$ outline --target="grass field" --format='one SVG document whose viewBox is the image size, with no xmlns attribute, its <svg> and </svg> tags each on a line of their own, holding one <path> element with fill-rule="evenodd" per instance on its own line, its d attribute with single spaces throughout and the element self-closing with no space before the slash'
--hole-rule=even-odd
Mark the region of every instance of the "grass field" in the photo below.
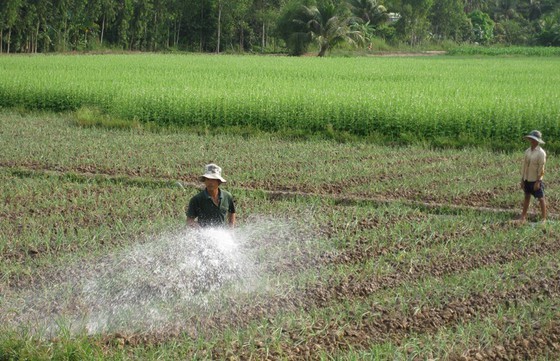
<svg viewBox="0 0 560 361">
<path fill-rule="evenodd" d="M 120 125 L 136 123 L 167 127 L 187 127 L 201 132 L 228 129 L 250 134 L 261 132 L 275 132 L 292 138 L 308 138 L 320 136 L 345 141 L 356 139 L 365 139 L 388 144 L 428 144 L 439 147 L 485 146 L 500 150 L 516 150 L 517 139 L 533 129 L 540 129 L 548 142 L 549 151 L 559 151 L 560 92 L 557 85 L 560 81 L 560 57 L 501 56 L 497 57 L 455 57 L 451 56 L 417 57 L 300 58 L 284 57 L 134 54 L 130 55 L 74 56 L 65 55 L 0 57 L 0 107 L 17 107 L 58 111 L 79 110 L 84 116 L 79 120 L 84 124 L 100 124 L 105 116 L 111 120 L 103 123 Z"/>
<path fill-rule="evenodd" d="M 536 222 L 537 205 L 530 207 L 531 221 L 524 226 L 512 221 L 520 210 L 522 195 L 518 187 L 520 158 L 527 145 L 519 138 L 517 153 L 495 153 L 484 149 L 436 150 L 420 146 L 388 147 L 362 142 L 339 143 L 325 140 L 291 141 L 273 136 L 200 135 L 172 130 L 154 133 L 140 129 L 85 128 L 78 126 L 73 114 L 0 112 L 0 230 L 0 360 L 35 359 L 224 359 L 425 360 L 526 359 L 551 360 L 560 358 L 560 241 L 557 157 L 551 156 L 547 164 L 547 198 L 552 219 L 545 225 Z M 210 160 L 223 166 L 227 189 L 237 198 L 239 226 L 235 233 L 244 269 L 240 283 L 228 279 L 213 288 L 191 288 L 186 294 L 181 284 L 188 283 L 183 256 L 189 253 L 191 234 L 185 229 L 184 207 L 198 188 L 197 177 Z"/>
</svg>

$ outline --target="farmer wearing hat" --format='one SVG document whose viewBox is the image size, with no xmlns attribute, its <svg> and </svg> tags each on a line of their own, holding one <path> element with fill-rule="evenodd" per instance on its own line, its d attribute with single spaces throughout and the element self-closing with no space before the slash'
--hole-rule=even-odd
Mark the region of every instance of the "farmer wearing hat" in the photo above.
<svg viewBox="0 0 560 361">
<path fill-rule="evenodd" d="M 534 130 L 524 137 L 532 144 L 525 152 L 522 167 L 522 177 L 520 185 L 523 190 L 525 195 L 522 213 L 520 219 L 521 222 L 525 222 L 530 201 L 532 196 L 538 199 L 540 207 L 542 221 L 546 222 L 546 205 L 544 195 L 544 184 L 542 180 L 544 173 L 546 158 L 546 152 L 539 146 L 544 143 L 541 132 L 537 130 Z"/>
<path fill-rule="evenodd" d="M 188 225 L 198 227 L 223 226 L 227 224 L 232 228 L 235 224 L 235 207 L 232 195 L 228 192 L 219 188 L 221 184 L 227 182 L 221 175 L 222 168 L 215 164 L 206 164 L 204 174 L 199 177 L 199 180 L 205 184 L 205 189 L 190 199 L 186 213 Z"/>
</svg>

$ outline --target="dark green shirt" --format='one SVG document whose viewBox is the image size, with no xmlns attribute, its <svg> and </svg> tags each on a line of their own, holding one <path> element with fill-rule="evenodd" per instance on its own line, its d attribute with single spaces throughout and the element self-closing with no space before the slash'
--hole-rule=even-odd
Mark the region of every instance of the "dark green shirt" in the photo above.
<svg viewBox="0 0 560 361">
<path fill-rule="evenodd" d="M 206 189 L 205 189 L 190 199 L 186 214 L 188 218 L 197 218 L 200 225 L 204 227 L 209 226 L 221 226 L 225 225 L 227 212 L 235 213 L 235 207 L 233 197 L 229 192 L 219 189 L 218 198 L 219 196 L 219 205 L 217 206 L 213 201 Z"/>
</svg>

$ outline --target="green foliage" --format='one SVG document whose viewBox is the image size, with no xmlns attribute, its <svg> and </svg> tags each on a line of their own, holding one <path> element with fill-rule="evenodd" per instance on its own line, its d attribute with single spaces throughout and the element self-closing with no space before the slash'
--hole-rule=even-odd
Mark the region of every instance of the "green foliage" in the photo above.
<svg viewBox="0 0 560 361">
<path fill-rule="evenodd" d="M 325 4 L 330 2 L 337 6 L 337 16 L 350 12 L 364 24 L 368 24 L 371 29 L 363 34 L 380 36 L 390 42 L 400 41 L 416 47 L 449 41 L 460 43 L 468 41 L 504 44 L 557 46 L 558 2 L 554 0 L 524 1 L 440 0 L 240 0 L 234 1 L 216 0 L 60 0 L 53 2 L 38 0 L 5 0 L 0 3 L 0 52 L 39 53 L 76 51 L 85 52 L 119 51 L 179 51 L 212 52 L 218 50 L 229 53 L 246 52 L 277 53 L 287 51 L 291 54 L 304 54 L 309 44 L 309 29 L 294 24 L 292 20 L 310 21 L 301 15 L 301 8 L 323 7 L 325 21 L 329 16 Z M 466 15 L 479 11 L 495 22 L 495 38 L 488 38 L 488 31 L 475 21 L 474 34 Z M 401 19 L 397 24 L 387 23 L 390 12 Z M 398 39 L 393 39 L 390 26 L 394 25 L 398 31 Z M 341 18 L 338 23 L 345 26 Z"/>
<path fill-rule="evenodd" d="M 281 15 L 278 20 L 276 27 L 276 31 L 279 37 L 283 39 L 291 55 L 299 56 L 305 53 L 312 41 L 307 25 L 308 18 L 305 17 L 304 8 L 300 0 L 292 0 L 285 6 Z"/>
<path fill-rule="evenodd" d="M 380 38 L 388 42 L 394 42 L 396 38 L 397 31 L 394 25 L 389 25 L 385 24 L 378 27 L 375 31 L 375 35 Z"/>
<path fill-rule="evenodd" d="M 530 47 L 508 46 L 503 47 L 491 46 L 480 46 L 465 45 L 457 47 L 453 47 L 448 50 L 448 55 L 480 55 L 499 56 L 544 57 L 553 57 L 560 56 L 560 48 L 548 47 Z"/>
<path fill-rule="evenodd" d="M 494 33 L 494 37 L 493 42 L 500 44 L 512 45 L 515 44 L 530 44 L 534 43 L 531 37 L 532 32 L 530 31 L 531 25 L 530 23 L 521 19 L 506 19 L 495 24 Z"/>
<path fill-rule="evenodd" d="M 482 44 L 486 44 L 490 42 L 494 35 L 494 23 L 487 14 L 479 10 L 476 10 L 468 15 L 472 25 L 472 35 L 471 40 L 477 43 Z"/>
<path fill-rule="evenodd" d="M 557 11 L 549 15 L 544 17 L 539 23 L 540 31 L 537 36 L 537 40 L 538 44 L 545 46 L 560 46 L 560 10 Z"/>
<path fill-rule="evenodd" d="M 387 14 L 387 10 L 384 5 L 380 2 L 376 0 L 350 0 L 349 3 L 353 14 L 356 18 L 360 19 L 362 23 L 365 23 L 375 28 L 386 23 L 388 19 Z"/>
<path fill-rule="evenodd" d="M 100 109 L 88 107 L 79 107 L 81 108 L 75 111 L 75 120 L 77 125 L 84 127 L 94 127 L 122 129 L 140 129 L 145 127 L 141 123 L 136 120 L 127 120 L 115 118 L 103 113 Z M 145 128 L 149 128 L 146 125 Z"/>
<path fill-rule="evenodd" d="M 402 41 L 406 42 L 412 46 L 416 46 L 424 42 L 428 37 L 430 22 L 429 24 L 428 16 L 434 0 L 396 0 L 396 7 L 401 17 L 396 24 L 397 33 Z"/>
<path fill-rule="evenodd" d="M 322 57 L 331 49 L 340 43 L 345 42 L 349 43 L 353 45 L 359 44 L 363 44 L 363 35 L 361 31 L 353 29 L 352 26 L 356 20 L 348 13 L 346 8 L 333 0 L 318 0 L 317 5 L 309 7 L 304 6 L 304 10 L 305 18 L 308 19 L 306 23 L 313 39 L 319 44 L 319 52 L 318 56 Z"/>
<path fill-rule="evenodd" d="M 469 39 L 472 31 L 470 22 L 466 14 L 462 11 L 463 7 L 463 2 L 459 0 L 434 0 L 434 2 L 430 12 L 429 18 L 431 25 L 433 36 L 435 40 L 442 40 L 449 39 L 459 43 Z"/>
<path fill-rule="evenodd" d="M 462 47 L 449 51 L 453 54 L 491 54 L 512 56 L 496 58 L 423 57 L 419 58 L 372 57 L 319 59 L 315 58 L 177 55 L 114 55 L 94 56 L 0 57 L 0 106 L 75 112 L 76 123 L 89 127 L 118 128 L 138 130 L 161 131 L 165 129 L 186 128 L 198 133 L 211 132 L 238 132 L 248 135 L 268 132 L 301 138 L 326 137 L 346 141 L 352 137 L 367 138 L 374 134 L 382 134 L 386 142 L 411 143 L 415 136 L 421 142 L 448 140 L 450 144 L 465 145 L 470 136 L 478 143 L 492 146 L 500 142 L 509 147 L 511 138 L 518 138 L 535 127 L 551 138 L 560 137 L 557 121 L 560 111 L 556 105 L 558 74 L 556 57 L 527 57 L 523 55 L 558 55 L 558 48 L 506 48 Z"/>
</svg>

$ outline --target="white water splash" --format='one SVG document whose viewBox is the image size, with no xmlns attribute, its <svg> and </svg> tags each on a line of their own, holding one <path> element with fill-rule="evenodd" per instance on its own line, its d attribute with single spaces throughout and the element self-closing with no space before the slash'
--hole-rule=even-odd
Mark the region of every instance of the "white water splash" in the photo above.
<svg viewBox="0 0 560 361">
<path fill-rule="evenodd" d="M 294 249 L 300 251 L 313 248 L 314 237 L 289 223 L 269 220 L 254 220 L 250 224 L 234 231 L 214 228 L 196 230 L 188 229 L 161 235 L 147 242 L 132 246 L 96 260 L 89 260 L 61 271 L 54 281 L 44 283 L 41 289 L 18 290 L 0 300 L 0 322 L 14 326 L 28 325 L 29 329 L 48 336 L 56 335 L 62 331 L 91 334 L 117 332 L 155 332 L 172 329 L 180 330 L 188 319 L 208 313 L 224 298 L 231 299 L 266 287 L 266 270 L 294 255 Z"/>
<path fill-rule="evenodd" d="M 117 329 L 126 329 L 151 330 L 167 323 L 186 306 L 199 309 L 203 308 L 210 302 L 217 291 L 227 286 L 236 292 L 249 292 L 256 279 L 255 266 L 251 260 L 249 252 L 245 252 L 235 238 L 233 232 L 223 229 L 187 230 L 178 234 L 168 235 L 149 243 L 140 245 L 129 251 L 112 257 L 98 266 L 100 274 L 88 279 L 83 285 L 81 298 L 89 307 L 86 329 L 90 333 L 108 332 Z"/>
</svg>

